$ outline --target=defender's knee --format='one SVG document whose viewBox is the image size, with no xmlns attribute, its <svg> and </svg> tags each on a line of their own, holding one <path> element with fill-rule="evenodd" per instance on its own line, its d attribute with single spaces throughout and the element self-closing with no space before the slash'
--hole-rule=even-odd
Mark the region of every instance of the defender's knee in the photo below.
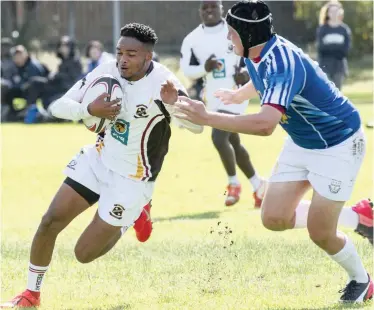
<svg viewBox="0 0 374 310">
<path fill-rule="evenodd" d="M 267 213 L 263 214 L 262 215 L 262 222 L 264 227 L 270 230 L 275 231 L 281 231 L 285 230 L 289 228 L 290 220 L 284 217 L 276 215 L 266 214 Z"/>
<path fill-rule="evenodd" d="M 312 241 L 318 246 L 323 249 L 327 248 L 328 245 L 333 238 L 336 237 L 336 233 L 332 233 L 332 232 L 326 230 L 322 230 L 317 228 L 310 228 L 308 227 L 309 236 Z"/>
</svg>

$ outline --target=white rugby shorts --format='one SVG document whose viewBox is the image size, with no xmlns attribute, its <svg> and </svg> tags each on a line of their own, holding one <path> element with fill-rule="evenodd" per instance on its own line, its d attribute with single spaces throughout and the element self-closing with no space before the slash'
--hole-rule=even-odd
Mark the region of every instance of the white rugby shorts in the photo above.
<svg viewBox="0 0 374 310">
<path fill-rule="evenodd" d="M 308 180 L 315 191 L 322 196 L 333 201 L 346 201 L 350 199 L 358 173 L 365 155 L 366 149 L 366 143 L 364 134 L 362 128 L 352 136 L 343 142 L 335 146 L 325 149 L 307 149 L 299 147 L 293 142 L 291 138 L 288 138 L 273 170 L 269 182 L 286 182 Z"/>
<path fill-rule="evenodd" d="M 111 170 L 105 167 L 101 160 L 99 153 L 94 145 L 85 147 L 76 155 L 72 159 L 65 169 L 63 174 L 80 184 L 86 187 L 100 196 L 98 203 L 98 212 L 101 219 L 113 226 L 132 226 L 139 217 L 144 207 L 151 199 L 154 187 L 154 182 L 142 182 L 133 180 L 126 178 Z"/>
</svg>

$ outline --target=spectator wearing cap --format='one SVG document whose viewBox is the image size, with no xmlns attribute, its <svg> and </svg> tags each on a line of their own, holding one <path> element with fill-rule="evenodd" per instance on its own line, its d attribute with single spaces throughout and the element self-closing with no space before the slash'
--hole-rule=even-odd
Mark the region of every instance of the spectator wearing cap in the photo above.
<svg viewBox="0 0 374 310">
<path fill-rule="evenodd" d="M 344 15 L 344 11 L 341 3 L 337 1 L 331 1 L 322 7 L 320 14 L 319 26 L 317 30 L 317 37 L 318 59 L 320 66 L 328 76 L 330 80 L 334 82 L 337 87 L 341 89 L 344 79 L 348 74 L 348 68 L 347 57 L 351 44 L 351 30 L 343 21 Z"/>
<path fill-rule="evenodd" d="M 35 78 L 42 77 L 46 77 L 49 73 L 45 66 L 44 66 L 36 59 L 30 56 L 28 52 L 24 46 L 20 45 L 10 48 L 10 54 L 15 67 L 14 71 L 10 78 L 8 87 L 1 91 L 5 91 L 2 95 L 4 99 L 2 102 L 2 121 L 19 121 L 19 112 L 16 111 L 13 105 L 13 100 L 16 98 L 22 98 L 27 100 L 30 88 L 30 86 Z"/>
</svg>

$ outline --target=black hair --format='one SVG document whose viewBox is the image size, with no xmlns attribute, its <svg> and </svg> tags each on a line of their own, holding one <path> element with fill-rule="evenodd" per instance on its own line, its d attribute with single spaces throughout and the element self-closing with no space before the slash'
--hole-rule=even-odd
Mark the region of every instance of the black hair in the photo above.
<svg viewBox="0 0 374 310">
<path fill-rule="evenodd" d="M 151 46 L 154 47 L 158 40 L 158 38 L 154 30 L 150 27 L 146 25 L 137 23 L 130 23 L 121 28 L 121 36 L 124 37 L 130 37 L 134 38 L 143 43 Z"/>
</svg>

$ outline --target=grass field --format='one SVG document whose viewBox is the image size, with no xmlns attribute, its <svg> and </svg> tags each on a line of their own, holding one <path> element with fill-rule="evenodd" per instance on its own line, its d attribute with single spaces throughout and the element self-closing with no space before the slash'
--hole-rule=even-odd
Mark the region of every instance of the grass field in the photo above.
<svg viewBox="0 0 374 310">
<path fill-rule="evenodd" d="M 253 209 L 249 183 L 240 173 L 243 189 L 242 200 L 232 209 L 223 206 L 226 177 L 217 154 L 210 142 L 210 131 L 207 127 L 202 135 L 198 136 L 174 127 L 170 150 L 157 184 L 153 201 L 154 232 L 148 243 L 141 244 L 136 240 L 133 230 L 128 231 L 112 252 L 91 264 L 82 265 L 75 260 L 73 251 L 75 242 L 94 214 L 95 207 L 76 219 L 58 238 L 53 261 L 45 279 L 42 291 L 42 309 L 112 309 L 274 309 L 341 309 L 336 303 L 339 296 L 338 291 L 346 282 L 345 272 L 327 258 L 325 254 L 310 242 L 306 231 L 272 232 L 262 227 L 259 211 Z M 1 301 L 7 300 L 25 288 L 31 241 L 40 219 L 63 178 L 61 171 L 82 145 L 94 142 L 95 136 L 80 125 L 68 124 L 31 126 L 6 124 L 2 128 L 1 267 Z M 260 174 L 267 178 L 281 148 L 285 135 L 279 128 L 272 137 L 242 137 L 243 143 L 247 147 Z M 372 195 L 373 131 L 367 130 L 368 150 L 351 202 Z M 373 249 L 368 242 L 349 230 L 342 229 L 352 237 L 365 264 L 373 275 Z M 372 118 L 372 104 L 359 104 L 364 122 Z M 368 303 L 364 308 L 371 309 L 374 303 Z M 249 111 L 255 111 L 258 107 L 251 105 Z"/>
</svg>

